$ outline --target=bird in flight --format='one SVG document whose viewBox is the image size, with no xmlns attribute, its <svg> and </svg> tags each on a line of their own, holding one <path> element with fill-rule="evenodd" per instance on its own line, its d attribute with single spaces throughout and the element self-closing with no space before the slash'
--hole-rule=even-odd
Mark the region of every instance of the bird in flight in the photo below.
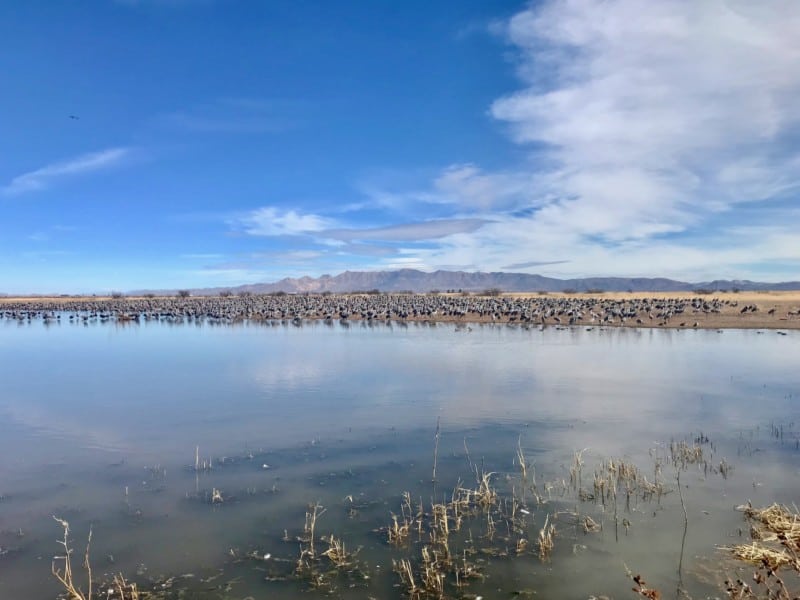
<svg viewBox="0 0 800 600">
<path fill-rule="evenodd" d="M 69 115 L 69 118 L 73 120 L 79 120 L 79 117 L 75 115 Z"/>
</svg>

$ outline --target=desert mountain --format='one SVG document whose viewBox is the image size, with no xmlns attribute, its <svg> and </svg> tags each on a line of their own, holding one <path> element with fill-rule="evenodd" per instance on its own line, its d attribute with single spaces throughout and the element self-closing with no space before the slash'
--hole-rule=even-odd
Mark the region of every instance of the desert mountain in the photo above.
<svg viewBox="0 0 800 600">
<path fill-rule="evenodd" d="M 692 283 L 663 278 L 596 277 L 572 279 L 559 279 L 524 273 L 445 271 L 426 272 L 410 269 L 389 271 L 347 271 L 334 276 L 287 278 L 271 283 L 260 283 L 227 288 L 207 288 L 192 290 L 193 295 L 208 295 L 226 291 L 235 293 L 248 292 L 259 294 L 279 292 L 298 293 L 347 292 L 377 290 L 384 292 L 396 292 L 403 291 L 426 292 L 435 290 L 478 291 L 494 288 L 510 292 L 560 292 L 565 291 L 584 292 L 592 290 L 651 292 L 680 291 L 690 292 L 697 289 L 754 291 L 759 290 L 800 290 L 800 281 L 775 283 L 768 283 L 743 280 L 718 280 Z"/>
</svg>

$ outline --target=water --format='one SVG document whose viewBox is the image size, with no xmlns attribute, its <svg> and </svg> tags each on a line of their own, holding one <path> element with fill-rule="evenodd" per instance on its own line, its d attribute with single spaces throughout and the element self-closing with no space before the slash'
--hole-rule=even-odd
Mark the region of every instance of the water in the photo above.
<svg viewBox="0 0 800 600">
<path fill-rule="evenodd" d="M 491 482 L 503 499 L 523 489 L 515 456 L 520 443 L 544 504 L 536 505 L 529 490 L 522 504 L 529 513 L 517 532 L 501 522 L 493 540 L 486 538 L 486 516 L 476 515 L 450 542 L 483 572 L 464 592 L 497 598 L 536 592 L 537 597 L 629 596 L 632 583 L 625 577 L 625 565 L 670 595 L 681 585 L 696 597 L 721 595 L 714 582 L 725 555 L 715 547 L 747 540 L 747 525 L 733 507 L 750 500 L 756 505 L 800 501 L 800 453 L 797 449 L 800 335 L 769 332 L 606 329 L 525 329 L 507 326 L 398 325 L 171 325 L 152 323 L 133 326 L 5 323 L 0 326 L 0 598 L 54 598 L 59 590 L 49 568 L 60 532 L 52 514 L 70 521 L 79 565 L 89 525 L 93 527 L 92 558 L 95 574 L 122 572 L 142 582 L 174 576 L 173 596 L 205 598 L 296 597 L 310 584 L 290 577 L 299 553 L 307 504 L 317 502 L 326 509 L 317 522 L 317 536 L 333 533 L 359 554 L 360 568 L 333 579 L 333 595 L 344 597 L 403 597 L 391 559 L 420 559 L 421 542 L 399 549 L 389 546 L 385 529 L 400 510 L 404 490 L 426 505 L 450 496 L 459 479 L 465 486 L 476 487 L 472 465 L 494 472 Z M 674 467 L 665 464 L 661 475 L 667 492 L 659 501 L 634 499 L 629 511 L 619 505 L 616 528 L 611 506 L 580 498 L 569 480 L 574 451 L 583 450 L 582 487 L 589 489 L 595 469 L 605 458 L 620 457 L 634 463 L 653 481 L 654 454 L 665 455 L 671 439 L 693 442 L 701 433 L 711 441 L 703 445 L 705 468 L 692 464 L 680 475 L 690 524 L 685 537 Z M 553 557 L 542 562 L 536 555 L 536 539 L 547 514 L 557 522 Z M 602 532 L 584 534 L 575 513 L 603 524 Z M 435 488 L 431 481 L 437 418 L 441 424 Z M 195 472 L 195 451 L 201 461 L 211 459 L 214 468 Z M 521 538 L 530 542 L 518 557 L 513 546 Z M 734 468 L 724 477 L 718 471 L 722 458 Z M 215 488 L 224 502 L 210 502 Z"/>
</svg>

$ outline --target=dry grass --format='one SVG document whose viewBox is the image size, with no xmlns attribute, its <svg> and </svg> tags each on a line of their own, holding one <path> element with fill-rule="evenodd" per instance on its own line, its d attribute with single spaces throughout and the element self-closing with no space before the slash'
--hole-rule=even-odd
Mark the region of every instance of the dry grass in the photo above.
<svg viewBox="0 0 800 600">
<path fill-rule="evenodd" d="M 751 544 L 743 544 L 730 547 L 731 552 L 735 558 L 760 566 L 766 566 L 774 571 L 784 567 L 789 567 L 800 571 L 796 556 L 792 556 L 784 549 L 779 551 L 756 542 Z"/>
<path fill-rule="evenodd" d="M 584 533 L 592 533 L 601 532 L 602 528 L 601 524 L 597 523 L 591 516 L 585 515 L 582 520 L 582 525 Z"/>
<path fill-rule="evenodd" d="M 741 303 L 768 302 L 795 304 L 800 303 L 800 291 L 793 290 L 791 291 L 764 291 L 714 292 L 710 297 L 733 301 L 737 301 Z M 606 300 L 625 300 L 654 298 L 677 299 L 693 298 L 699 296 L 690 292 L 613 292 L 607 291 L 600 294 L 589 294 L 585 293 L 567 294 L 560 292 L 550 292 L 546 296 L 594 299 L 599 301 Z M 510 297 L 521 298 L 535 297 L 537 294 L 526 292 L 510 292 L 502 295 Z"/>
<path fill-rule="evenodd" d="M 413 502 L 410 492 L 403 492 L 398 512 L 391 514 L 391 524 L 378 530 L 391 546 L 393 570 L 405 595 L 416 600 L 469 596 L 464 588 L 483 576 L 480 570 L 489 557 L 549 561 L 554 557 L 556 538 L 577 536 L 631 527 L 631 522 L 616 513 L 618 495 L 620 512 L 627 508 L 629 516 L 642 513 L 631 501 L 657 500 L 670 491 L 664 487 L 660 468 L 671 463 L 681 470 L 692 464 L 701 469 L 710 460 L 699 445 L 679 441 L 659 447 L 651 482 L 633 462 L 619 459 L 603 460 L 590 472 L 586 450 L 575 451 L 560 480 L 543 483 L 548 495 L 552 492 L 563 498 L 533 515 L 534 509 L 524 503 L 524 489 L 532 489 L 539 504 L 550 503 L 536 493 L 536 475 L 527 462 L 518 437 L 510 471 L 488 472 L 468 461 L 475 478 L 470 486 L 458 481 L 450 494 L 441 494 L 427 502 Z M 319 534 L 321 516 L 327 511 L 320 503 L 308 505 L 301 534 L 284 535 L 285 541 L 300 542 L 300 552 L 284 559 L 270 559 L 267 580 L 299 579 L 318 592 L 334 594 L 345 579 L 354 588 L 353 573 L 360 573 L 364 582 L 370 573 L 357 560 L 359 549 L 348 548 L 341 537 Z M 754 542 L 729 548 L 731 555 L 773 573 L 780 569 L 798 569 L 797 554 L 800 549 L 800 516 L 783 506 L 775 505 L 763 509 L 741 508 L 753 522 Z M 86 593 L 76 584 L 70 558 L 68 523 L 57 518 L 64 530 L 65 557 L 56 557 L 51 570 L 67 592 L 68 600 L 91 600 L 91 586 Z M 142 593 L 119 574 L 104 589 L 103 599 L 138 600 Z M 792 596 L 758 596 L 751 586 L 728 582 L 731 597 L 788 599 Z M 637 595 L 654 600 L 660 598 L 659 592 L 647 586 L 641 577 L 632 575 Z M 596 502 L 591 515 L 565 505 L 576 500 Z M 786 589 L 781 579 L 769 575 L 772 590 Z M 286 572 L 275 574 L 275 562 L 286 562 Z M 222 494 L 213 487 L 212 503 L 223 502 Z M 88 543 L 84 563 L 90 574 Z M 261 563 L 268 561 L 263 552 L 254 557 Z M 196 448 L 195 467 L 200 466 L 199 452 Z M 235 498 L 226 494 L 226 504 Z M 353 506 L 353 495 L 345 499 Z"/>
<path fill-rule="evenodd" d="M 51 572 L 63 587 L 67 600 L 93 600 L 93 577 L 90 559 L 90 551 L 92 536 L 92 531 L 90 527 L 82 566 L 86 573 L 86 592 L 76 581 L 71 558 L 73 552 L 69 539 L 70 527 L 67 521 L 54 516 L 54 520 L 63 528 L 63 538 L 57 542 L 64 550 L 64 555 L 54 557 L 51 567 Z M 110 583 L 102 586 L 107 591 L 103 597 L 116 600 L 138 600 L 145 598 L 140 593 L 135 583 L 128 582 L 120 572 L 119 574 L 114 574 Z M 61 566 L 56 565 L 57 561 L 61 561 Z"/>
<path fill-rule="evenodd" d="M 554 524 L 549 523 L 549 515 L 545 518 L 545 522 L 538 535 L 538 555 L 541 560 L 546 560 L 551 556 L 554 546 L 554 540 L 556 531 Z"/>
<path fill-rule="evenodd" d="M 677 442 L 673 441 L 670 445 L 670 454 L 673 465 L 677 467 L 685 468 L 690 465 L 700 464 L 704 462 L 704 457 L 703 448 L 698 444 L 689 444 L 684 441 Z"/>
<path fill-rule="evenodd" d="M 417 598 L 420 596 L 421 590 L 416 583 L 412 566 L 409 559 L 404 558 L 399 560 L 392 560 L 394 573 L 397 573 L 406 592 L 410 598 Z"/>
<path fill-rule="evenodd" d="M 758 509 L 748 505 L 741 507 L 746 517 L 752 521 L 751 536 L 754 541 L 750 544 L 743 544 L 726 547 L 736 558 L 757 565 L 766 567 L 773 571 L 783 568 L 788 568 L 800 573 L 800 561 L 798 557 L 800 550 L 800 514 L 782 505 L 774 504 L 766 508 Z"/>
<path fill-rule="evenodd" d="M 739 508 L 752 523 L 751 530 L 752 543 L 722 547 L 736 559 L 747 562 L 756 566 L 751 585 L 740 579 L 729 579 L 725 581 L 725 588 L 729 597 L 738 599 L 767 600 L 796 600 L 800 595 L 789 590 L 780 572 L 789 571 L 797 575 L 800 571 L 800 561 L 797 556 L 800 551 L 800 514 L 784 506 L 776 504 L 761 509 L 757 509 L 748 504 Z"/>
<path fill-rule="evenodd" d="M 756 509 L 748 505 L 744 510 L 745 516 L 761 524 L 763 531 L 761 539 L 765 541 L 771 541 L 780 540 L 788 546 L 792 551 L 800 551 L 800 514 L 782 505 L 774 504 L 764 509 Z"/>
<path fill-rule="evenodd" d="M 342 569 L 346 568 L 352 565 L 352 561 L 356 553 L 352 553 L 348 552 L 342 539 L 341 538 L 337 538 L 331 534 L 326 538 L 321 538 L 328 543 L 329 547 L 322 555 L 328 558 L 337 568 Z"/>
<path fill-rule="evenodd" d="M 113 578 L 112 587 L 108 589 L 113 589 L 116 593 L 115 600 L 140 600 L 140 595 L 136 584 L 127 581 L 122 574 L 115 574 Z M 108 597 L 112 597 L 110 593 Z"/>
<path fill-rule="evenodd" d="M 388 529 L 388 540 L 390 544 L 397 546 L 403 545 L 408 541 L 410 529 L 410 525 L 408 521 L 404 519 L 401 525 L 397 516 L 397 515 L 392 514 L 392 524 Z"/>
<path fill-rule="evenodd" d="M 75 581 L 72 565 L 71 556 L 73 551 L 70 547 L 69 542 L 69 523 L 65 520 L 53 516 L 54 520 L 59 523 L 63 530 L 63 540 L 57 541 L 64 548 L 64 555 L 54 557 L 51 567 L 51 572 L 62 585 L 70 600 L 92 600 L 92 574 L 89 556 L 92 534 L 91 527 L 89 531 L 83 566 L 87 573 L 87 590 L 85 593 Z M 58 560 L 64 561 L 60 568 L 55 565 Z"/>
</svg>

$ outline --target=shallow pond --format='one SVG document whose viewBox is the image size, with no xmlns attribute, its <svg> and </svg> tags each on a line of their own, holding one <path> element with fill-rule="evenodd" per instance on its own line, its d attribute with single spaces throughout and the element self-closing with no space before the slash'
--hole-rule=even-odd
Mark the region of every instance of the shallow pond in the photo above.
<svg viewBox="0 0 800 600">
<path fill-rule="evenodd" d="M 416 586 L 424 586 L 424 548 L 445 574 L 441 583 L 447 597 L 634 597 L 626 566 L 670 597 L 683 588 L 694 598 L 723 596 L 718 583 L 736 567 L 718 547 L 748 541 L 748 525 L 735 507 L 749 500 L 756 506 L 800 501 L 800 451 L 798 447 L 800 334 L 748 331 L 522 328 L 510 326 L 284 324 L 219 326 L 204 324 L 81 325 L 0 323 L 0 598 L 55 598 L 60 588 L 50 572 L 61 530 L 53 515 L 69 520 L 78 571 L 90 524 L 93 532 L 91 555 L 96 580 L 121 572 L 174 598 L 296 597 L 300 594 L 360 598 L 406 597 L 409 583 L 392 569 L 408 558 Z M 331 533 L 355 554 L 337 571 L 328 552 Z M 541 552 L 539 535 L 554 523 L 553 550 Z M 304 525 L 313 505 L 319 505 L 313 540 Z M 393 514 L 409 533 L 389 542 Z"/>
</svg>

